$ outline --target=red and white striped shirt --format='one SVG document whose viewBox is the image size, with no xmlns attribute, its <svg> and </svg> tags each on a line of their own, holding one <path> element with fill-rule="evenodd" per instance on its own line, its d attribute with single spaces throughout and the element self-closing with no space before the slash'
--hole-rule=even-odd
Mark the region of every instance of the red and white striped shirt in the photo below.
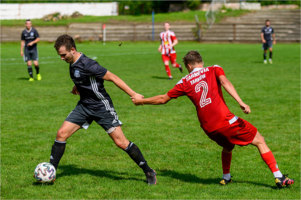
<svg viewBox="0 0 301 200">
<path fill-rule="evenodd" d="M 173 46 L 171 49 L 166 48 L 170 45 L 172 45 L 173 41 L 177 39 L 174 32 L 170 31 L 164 32 L 166 31 L 162 32 L 161 31 L 160 36 L 162 49 L 161 54 L 164 55 L 168 55 L 174 53 L 176 53 L 175 49 L 174 48 Z"/>
</svg>

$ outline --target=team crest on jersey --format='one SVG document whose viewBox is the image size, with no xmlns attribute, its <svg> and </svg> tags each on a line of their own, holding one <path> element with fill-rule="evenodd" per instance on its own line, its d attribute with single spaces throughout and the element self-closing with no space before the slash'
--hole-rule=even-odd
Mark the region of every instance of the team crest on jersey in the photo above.
<svg viewBox="0 0 301 200">
<path fill-rule="evenodd" d="M 74 75 L 77 79 L 78 78 L 80 77 L 80 74 L 78 70 L 75 70 Z"/>
<path fill-rule="evenodd" d="M 34 33 L 32 32 L 29 34 L 32 36 L 34 36 Z"/>
</svg>

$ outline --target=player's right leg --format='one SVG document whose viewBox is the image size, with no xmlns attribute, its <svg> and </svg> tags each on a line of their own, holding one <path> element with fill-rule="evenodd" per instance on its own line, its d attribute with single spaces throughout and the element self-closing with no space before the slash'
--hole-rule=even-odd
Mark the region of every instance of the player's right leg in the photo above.
<svg viewBox="0 0 301 200">
<path fill-rule="evenodd" d="M 171 54 L 170 55 L 170 59 L 173 67 L 175 68 L 179 68 L 180 72 L 183 73 L 183 69 L 181 65 L 176 62 L 177 54 L 175 53 Z"/>
<path fill-rule="evenodd" d="M 272 50 L 273 52 L 272 45 L 272 40 L 269 45 L 269 63 L 272 64 Z"/>
<path fill-rule="evenodd" d="M 162 55 L 162 59 L 165 66 L 165 69 L 168 76 L 171 81 L 172 77 L 171 71 L 169 67 L 169 57 L 166 55 Z"/>
<path fill-rule="evenodd" d="M 30 76 L 29 81 L 34 81 L 33 77 L 32 68 L 32 63 L 30 53 L 27 51 L 25 51 L 24 54 L 24 61 L 27 62 L 28 71 L 29 75 Z"/>
<path fill-rule="evenodd" d="M 257 147 L 260 153 L 262 158 L 264 161 L 268 166 L 272 172 L 275 178 L 276 185 L 279 187 L 287 186 L 288 185 L 292 185 L 294 182 L 294 180 L 287 177 L 287 175 L 282 175 L 282 174 L 279 169 L 273 154 L 270 150 L 265 141 L 263 136 L 258 132 L 257 132 L 255 137 L 251 144 Z"/>
</svg>

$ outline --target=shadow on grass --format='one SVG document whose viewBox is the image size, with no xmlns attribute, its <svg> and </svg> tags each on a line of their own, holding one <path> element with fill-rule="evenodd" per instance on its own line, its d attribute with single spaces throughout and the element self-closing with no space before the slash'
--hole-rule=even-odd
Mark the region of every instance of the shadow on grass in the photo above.
<svg viewBox="0 0 301 200">
<path fill-rule="evenodd" d="M 103 177 L 109 178 L 115 180 L 121 180 L 125 179 L 130 180 L 142 181 L 142 179 L 141 179 L 130 177 L 128 176 L 133 176 L 137 175 L 135 173 L 131 174 L 126 173 L 122 172 L 113 171 L 109 170 L 96 170 L 81 168 L 76 167 L 76 165 L 62 165 L 58 167 L 60 172 L 61 173 L 57 174 L 56 180 L 64 176 L 76 175 L 83 174 L 89 174 L 94 176 Z M 144 177 L 144 176 L 143 172 L 141 172 L 142 177 Z M 147 181 L 143 179 L 145 182 Z"/>
<path fill-rule="evenodd" d="M 162 77 L 156 76 L 152 76 L 152 78 L 157 79 L 162 79 L 169 80 L 169 78 L 167 77 Z"/>
<path fill-rule="evenodd" d="M 216 178 L 202 179 L 192 174 L 189 174 L 181 173 L 169 170 L 159 170 L 160 174 L 158 175 L 170 177 L 176 179 L 178 179 L 185 182 L 199 183 L 206 184 L 214 184 L 219 183 L 221 179 Z"/>
<path fill-rule="evenodd" d="M 159 170 L 160 173 L 158 174 L 161 176 L 165 176 L 180 180 L 186 182 L 194 183 L 207 184 L 220 184 L 218 183 L 222 180 L 219 178 L 213 178 L 203 179 L 196 176 L 192 174 L 188 174 L 176 172 L 171 170 Z M 273 189 L 277 189 L 279 188 L 275 185 L 276 186 L 267 185 L 269 184 L 260 183 L 258 179 L 258 182 L 246 181 L 236 181 L 234 178 L 232 183 L 229 185 L 242 184 L 244 183 L 248 184 L 252 184 L 257 186 L 261 186 Z M 280 189 L 285 189 L 283 188 L 282 188 Z"/>
<path fill-rule="evenodd" d="M 28 82 L 29 78 L 21 77 L 17 79 L 20 80 L 27 80 Z"/>
</svg>

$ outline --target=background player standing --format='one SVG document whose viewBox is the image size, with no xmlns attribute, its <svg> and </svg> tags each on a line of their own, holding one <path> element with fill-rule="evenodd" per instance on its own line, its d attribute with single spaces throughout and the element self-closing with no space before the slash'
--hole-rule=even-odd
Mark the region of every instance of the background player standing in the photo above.
<svg viewBox="0 0 301 200">
<path fill-rule="evenodd" d="M 39 72 L 38 55 L 37 47 L 37 43 L 40 41 L 39 36 L 37 30 L 33 28 L 30 19 L 28 19 L 25 24 L 26 28 L 22 31 L 21 38 L 21 55 L 24 59 L 25 62 L 27 62 L 28 72 L 30 76 L 29 81 L 34 81 L 33 77 L 32 66 L 32 59 L 35 66 L 37 76 L 37 80 L 41 80 L 41 76 Z M 23 52 L 23 48 L 24 50 L 24 55 Z"/>
<path fill-rule="evenodd" d="M 275 33 L 274 35 L 274 30 L 271 26 L 270 28 L 270 21 L 268 20 L 266 20 L 266 26 L 262 28 L 261 33 L 261 38 L 263 45 L 262 43 L 262 48 L 264 51 L 264 64 L 268 63 L 267 62 L 266 57 L 267 50 L 269 47 L 269 63 L 272 64 L 272 50 L 273 44 L 276 44 Z"/>
<path fill-rule="evenodd" d="M 170 90 L 167 94 L 144 99 L 132 97 L 132 101 L 137 105 L 144 104 L 151 104 L 155 105 L 160 104 L 165 104 L 173 98 L 185 95 L 193 102 L 197 110 L 198 118 L 205 133 L 220 146 L 223 147 L 221 159 L 222 157 L 223 178 L 219 184 L 225 185 L 231 182 L 230 168 L 232 156 L 232 151 L 236 145 L 244 146 L 250 144 L 251 144 L 257 147 L 263 160 L 268 166 L 272 172 L 275 178 L 276 186 L 281 187 L 293 184 L 294 180 L 288 178 L 287 175 L 282 175 L 278 167 L 275 159 L 272 153 L 266 144 L 264 139 L 254 126 L 245 120 L 234 115 L 228 108 L 224 100 L 221 86 L 237 101 L 243 112 L 247 114 L 251 112 L 250 107 L 243 102 L 240 98 L 231 82 L 226 77 L 224 71 L 221 67 L 216 65 L 204 68 L 201 55 L 195 51 L 189 51 L 183 59 L 187 69 L 190 74 L 181 79 L 174 88 Z"/>
<path fill-rule="evenodd" d="M 119 148 L 123 149 L 144 172 L 149 185 L 153 185 L 156 184 L 156 174 L 154 170 L 149 167 L 140 150 L 134 143 L 126 139 L 121 128 L 122 123 L 119 120 L 114 108 L 113 103 L 109 95 L 104 88 L 104 80 L 113 82 L 118 87 L 132 97 L 143 96 L 133 91 L 129 86 L 117 76 L 110 72 L 95 61 L 85 56 L 83 53 L 77 52 L 74 41 L 70 35 L 61 35 L 56 41 L 54 46 L 60 58 L 70 64 L 69 69 L 71 78 L 75 85 L 70 93 L 80 95 L 80 99 L 74 110 L 68 115 L 60 129 L 58 130 L 56 138 L 51 151 L 50 163 L 54 165 L 57 169 L 60 160 L 64 153 L 67 139 L 74 133 L 81 128 L 87 129 L 92 122 L 94 121 L 100 125 L 108 134 Z"/>
<path fill-rule="evenodd" d="M 178 44 L 178 41 L 176 37 L 174 32 L 170 31 L 170 27 L 169 23 L 165 23 L 164 25 L 165 31 L 160 33 L 161 44 L 160 45 L 158 49 L 159 53 L 160 51 L 162 55 L 162 59 L 164 63 L 167 74 L 168 75 L 170 80 L 172 79 L 172 76 L 171 71 L 169 67 L 169 59 L 171 62 L 173 67 L 175 68 L 179 68 L 180 71 L 183 72 L 182 66 L 177 63 L 176 62 L 176 56 L 177 58 L 176 52 L 174 48 L 175 45 Z"/>
</svg>

